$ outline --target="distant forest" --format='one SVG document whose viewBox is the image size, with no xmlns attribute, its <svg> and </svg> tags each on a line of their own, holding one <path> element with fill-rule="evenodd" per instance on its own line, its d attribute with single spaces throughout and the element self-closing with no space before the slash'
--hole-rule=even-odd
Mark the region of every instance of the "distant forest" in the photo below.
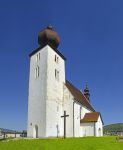
<svg viewBox="0 0 123 150">
<path fill-rule="evenodd" d="M 123 123 L 116 123 L 118 124 L 113 124 L 104 126 L 104 133 L 109 132 L 123 132 Z"/>
</svg>

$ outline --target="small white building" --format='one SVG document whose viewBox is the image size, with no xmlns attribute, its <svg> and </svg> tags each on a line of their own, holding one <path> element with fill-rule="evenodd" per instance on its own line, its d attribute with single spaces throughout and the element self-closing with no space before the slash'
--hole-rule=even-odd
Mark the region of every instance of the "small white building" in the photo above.
<svg viewBox="0 0 123 150">
<path fill-rule="evenodd" d="M 101 114 L 98 112 L 88 112 L 90 113 L 86 113 L 82 119 L 80 120 L 81 130 L 82 136 L 102 136 L 103 134 L 102 125 L 102 121 Z"/>
<path fill-rule="evenodd" d="M 12 130 L 1 128 L 0 129 L 0 138 L 11 138 L 9 137 L 15 138 L 22 137 L 22 132 L 20 132 Z"/>
<path fill-rule="evenodd" d="M 38 36 L 38 42 L 41 46 L 30 54 L 30 68 L 29 87 L 28 110 L 28 125 L 27 136 L 32 138 L 60 137 L 64 137 L 64 128 L 66 125 L 66 136 L 69 137 L 97 136 L 103 136 L 103 123 L 102 118 L 100 113 L 96 112 L 92 105 L 91 106 L 89 90 L 87 85 L 83 93 L 70 82 L 66 80 L 65 73 L 65 63 L 66 59 L 61 52 L 57 49 L 60 42 L 60 38 L 58 34 L 53 30 L 52 26 L 48 26 L 48 27 L 40 32 Z M 69 115 L 66 119 L 66 123 L 64 126 L 64 117 L 60 117 L 64 115 L 64 110 Z"/>
</svg>

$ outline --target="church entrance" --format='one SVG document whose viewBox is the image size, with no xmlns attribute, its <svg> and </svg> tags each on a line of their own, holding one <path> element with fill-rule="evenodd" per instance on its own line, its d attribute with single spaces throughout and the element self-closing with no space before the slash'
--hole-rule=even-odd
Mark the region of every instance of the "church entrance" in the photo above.
<svg viewBox="0 0 123 150">
<path fill-rule="evenodd" d="M 101 128 L 99 128 L 98 131 L 98 136 L 101 136 Z"/>
<path fill-rule="evenodd" d="M 38 126 L 36 124 L 33 129 L 33 138 L 38 138 Z"/>
</svg>

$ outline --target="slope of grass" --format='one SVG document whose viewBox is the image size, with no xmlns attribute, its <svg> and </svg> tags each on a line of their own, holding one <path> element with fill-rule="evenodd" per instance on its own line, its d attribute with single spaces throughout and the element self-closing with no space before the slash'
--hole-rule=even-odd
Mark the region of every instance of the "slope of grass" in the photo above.
<svg viewBox="0 0 123 150">
<path fill-rule="evenodd" d="M 94 137 L 88 137 L 84 138 L 76 138 L 62 139 L 43 139 L 25 140 L 20 140 L 5 142 L 0 142 L 0 150 L 123 150 L 123 144 L 122 142 L 118 142 L 116 141 L 116 137 L 102 137 L 98 138 Z"/>
</svg>

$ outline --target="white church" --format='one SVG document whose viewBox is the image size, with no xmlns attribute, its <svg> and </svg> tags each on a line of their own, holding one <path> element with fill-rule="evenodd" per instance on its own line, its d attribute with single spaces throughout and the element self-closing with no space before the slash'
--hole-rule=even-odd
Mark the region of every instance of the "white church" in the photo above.
<svg viewBox="0 0 123 150">
<path fill-rule="evenodd" d="M 100 113 L 95 111 L 95 110 L 91 104 L 90 99 L 90 94 L 87 85 L 83 92 L 73 85 L 70 81 L 66 80 L 65 73 L 65 63 L 66 59 L 63 55 L 58 49 L 58 46 L 60 42 L 60 38 L 57 32 L 55 32 L 52 26 L 48 26 L 48 27 L 40 32 L 38 36 L 38 42 L 40 46 L 39 48 L 33 51 L 30 55 L 30 67 L 29 86 L 28 109 L 28 123 L 27 136 L 31 138 L 37 138 L 60 137 L 73 137 L 96 136 L 103 136 L 103 121 Z"/>
</svg>

